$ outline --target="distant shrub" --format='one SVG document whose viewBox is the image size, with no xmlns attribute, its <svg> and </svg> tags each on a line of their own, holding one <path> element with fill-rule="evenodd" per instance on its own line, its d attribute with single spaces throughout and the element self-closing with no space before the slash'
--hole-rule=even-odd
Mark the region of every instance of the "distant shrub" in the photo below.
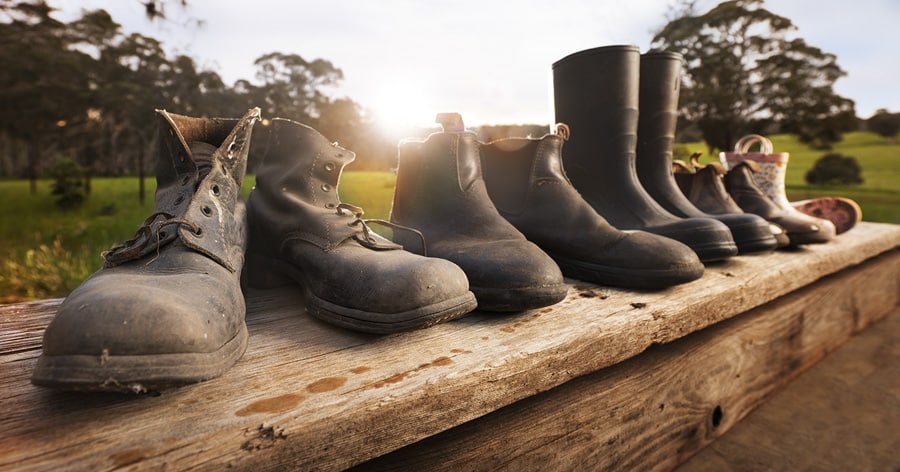
<svg viewBox="0 0 900 472">
<path fill-rule="evenodd" d="M 55 203 L 62 209 L 67 210 L 75 208 L 81 205 L 85 198 L 87 192 L 85 175 L 86 175 L 85 169 L 69 158 L 59 158 L 49 172 L 54 181 L 51 186 L 52 194 L 57 196 Z"/>
<path fill-rule="evenodd" d="M 64 248 L 61 238 L 57 236 L 50 244 L 40 244 L 37 248 L 29 249 L 20 257 L 11 257 L 0 264 L 0 285 L 4 292 L 0 299 L 0 303 L 11 303 L 20 301 L 62 296 L 70 292 L 90 274 L 89 259 L 92 259 L 85 247 L 73 254 Z M 41 240 L 40 235 L 36 235 L 35 240 Z"/>
<path fill-rule="evenodd" d="M 807 172 L 805 178 L 807 182 L 812 185 L 855 185 L 863 183 L 862 170 L 856 158 L 836 153 L 829 153 L 818 159 L 814 164 L 813 168 Z"/>
</svg>

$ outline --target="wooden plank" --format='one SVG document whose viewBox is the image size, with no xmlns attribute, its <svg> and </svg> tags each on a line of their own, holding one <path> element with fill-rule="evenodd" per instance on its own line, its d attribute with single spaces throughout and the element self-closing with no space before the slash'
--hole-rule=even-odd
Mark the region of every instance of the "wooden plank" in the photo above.
<svg viewBox="0 0 900 472">
<path fill-rule="evenodd" d="M 650 348 L 646 353 L 615 366 L 590 374 L 354 468 L 359 471 L 397 470 L 670 470 L 730 429 L 778 389 L 873 322 L 900 307 L 900 254 L 894 252 L 855 269 L 850 269 L 735 318 L 669 344 Z M 724 462 L 736 466 L 733 470 L 749 470 L 741 460 L 753 454 L 753 441 L 776 445 L 779 431 L 754 430 L 741 444 L 723 449 Z M 797 399 L 795 421 L 784 424 L 781 430 L 793 428 L 809 432 L 804 426 L 806 407 Z M 802 467 L 750 467 L 750 470 L 822 470 L 817 467 L 806 468 Z M 890 430 L 881 429 L 867 434 L 893 434 L 896 445 L 896 422 Z M 861 470 L 856 468 L 825 467 L 832 470 Z M 747 446 L 744 454 L 735 451 Z M 710 470 L 730 470 L 714 466 Z"/>
<path fill-rule="evenodd" d="M 764 403 L 723 436 L 702 450 L 679 468 L 678 472 L 723 472 L 749 470 L 815 470 L 900 471 L 900 355 L 900 309 L 895 311 L 829 356 Z"/>
<path fill-rule="evenodd" d="M 14 465 L 24 470 L 47 470 L 64 466 L 102 471 L 123 466 L 219 469 L 223 464 L 240 467 L 337 470 L 368 460 L 641 353 L 651 345 L 665 343 L 734 316 L 897 247 L 900 242 L 900 226 L 864 222 L 832 243 L 768 255 L 740 257 L 709 267 L 703 279 L 656 293 L 609 289 L 574 281 L 567 299 L 553 307 L 502 316 L 478 313 L 421 331 L 381 337 L 349 332 L 319 322 L 305 315 L 302 300 L 290 290 L 247 293 L 250 345 L 243 359 L 221 379 L 152 396 L 128 397 L 54 392 L 30 386 L 29 377 L 39 352 L 41 327 L 51 320 L 57 301 L 0 306 L 0 447 L 0 470 Z"/>
</svg>

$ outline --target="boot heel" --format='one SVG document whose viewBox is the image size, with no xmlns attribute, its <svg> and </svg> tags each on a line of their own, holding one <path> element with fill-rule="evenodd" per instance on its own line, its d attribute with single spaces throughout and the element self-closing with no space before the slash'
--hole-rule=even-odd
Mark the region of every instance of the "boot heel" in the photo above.
<svg viewBox="0 0 900 472">
<path fill-rule="evenodd" d="M 297 283 L 276 269 L 279 264 L 278 260 L 269 257 L 248 253 L 246 258 L 242 276 L 245 285 L 253 288 L 262 289 L 268 289 L 289 286 Z"/>
</svg>

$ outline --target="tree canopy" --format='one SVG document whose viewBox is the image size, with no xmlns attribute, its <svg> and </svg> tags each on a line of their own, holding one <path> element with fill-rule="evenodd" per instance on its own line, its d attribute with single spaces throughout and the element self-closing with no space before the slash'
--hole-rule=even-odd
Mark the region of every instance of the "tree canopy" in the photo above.
<svg viewBox="0 0 900 472">
<path fill-rule="evenodd" d="M 680 107 L 685 119 L 699 127 L 704 139 L 711 148 L 730 149 L 739 137 L 750 133 L 785 132 L 796 134 L 801 141 L 820 148 L 827 148 L 841 139 L 841 132 L 853 129 L 856 125 L 853 101 L 835 94 L 832 85 L 846 73 L 838 66 L 835 56 L 806 43 L 803 39 L 788 36 L 797 29 L 790 20 L 763 8 L 763 0 L 729 0 L 721 3 L 706 13 L 700 14 L 693 11 L 693 3 L 684 3 L 679 13 L 654 36 L 651 44 L 655 48 L 680 52 L 684 60 Z"/>
<path fill-rule="evenodd" d="M 47 173 L 56 158 L 70 157 L 96 175 L 120 175 L 126 173 L 142 175 L 154 162 L 156 123 L 153 109 L 166 109 L 184 115 L 238 117 L 252 107 L 261 106 L 265 118 L 282 117 L 297 120 L 315 127 L 323 123 L 335 135 L 358 143 L 375 128 L 359 105 L 348 98 L 333 98 L 328 92 L 343 81 L 343 71 L 325 59 L 308 60 L 294 53 L 272 52 L 257 58 L 255 79 L 241 79 L 229 87 L 215 71 L 203 69 L 188 55 L 169 55 L 159 40 L 136 33 L 126 34 L 105 10 L 84 11 L 79 19 L 66 23 L 54 19 L 54 9 L 42 0 L 0 3 L 0 58 L 5 68 L 0 77 L 0 175 L 36 178 Z M 359 168 L 388 168 L 397 150 L 383 147 L 380 142 L 368 149 L 355 149 Z M 147 2 L 159 8 L 162 2 Z"/>
</svg>

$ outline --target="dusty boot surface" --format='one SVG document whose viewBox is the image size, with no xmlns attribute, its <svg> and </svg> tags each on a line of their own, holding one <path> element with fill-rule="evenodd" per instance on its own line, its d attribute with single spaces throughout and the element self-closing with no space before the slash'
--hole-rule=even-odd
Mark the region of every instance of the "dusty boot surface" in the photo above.
<svg viewBox="0 0 900 472">
<path fill-rule="evenodd" d="M 244 282 L 253 288 L 299 285 L 306 295 L 308 312 L 320 320 L 348 329 L 379 334 L 416 329 L 461 317 L 475 308 L 476 303 L 463 270 L 448 261 L 414 254 L 375 233 L 362 218 L 362 209 L 341 202 L 338 193 L 339 178 L 344 167 L 355 159 L 355 154 L 332 143 L 313 128 L 287 119 L 273 119 L 271 126 L 268 151 L 257 172 L 257 181 L 248 201 L 251 232 Z"/>
<path fill-rule="evenodd" d="M 561 155 L 565 132 L 537 139 L 525 138 L 512 138 L 495 141 L 481 146 L 484 179 L 490 196 L 502 216 L 555 260 L 566 276 L 599 284 L 642 289 L 660 288 L 687 282 L 702 277 L 704 265 L 691 249 L 678 241 L 642 231 L 620 231 L 609 224 L 582 198 L 571 184 L 563 169 Z"/>
<path fill-rule="evenodd" d="M 245 304 L 240 285 L 246 242 L 246 210 L 239 192 L 244 176 L 251 129 L 259 114 L 258 109 L 252 110 L 240 120 L 191 118 L 159 111 L 161 144 L 157 175 L 156 207 L 133 238 L 104 253 L 104 266 L 87 279 L 66 298 L 44 334 L 42 352 L 31 380 L 36 385 L 72 390 L 145 392 L 202 381 L 221 375 L 241 357 L 246 348 L 248 337 L 245 321 Z"/>
<path fill-rule="evenodd" d="M 464 131 L 461 126 L 458 130 L 435 133 L 423 141 L 406 141 L 400 145 L 398 177 L 391 216 L 393 222 L 419 230 L 424 236 L 427 255 L 451 260 L 464 270 L 478 301 L 479 311 L 516 311 L 552 305 L 565 298 L 568 288 L 556 263 L 501 216 L 490 200 L 482 176 L 479 143 L 474 134 Z M 410 251 L 422 251 L 420 239 L 402 232 L 394 232 L 394 239 Z"/>
</svg>

